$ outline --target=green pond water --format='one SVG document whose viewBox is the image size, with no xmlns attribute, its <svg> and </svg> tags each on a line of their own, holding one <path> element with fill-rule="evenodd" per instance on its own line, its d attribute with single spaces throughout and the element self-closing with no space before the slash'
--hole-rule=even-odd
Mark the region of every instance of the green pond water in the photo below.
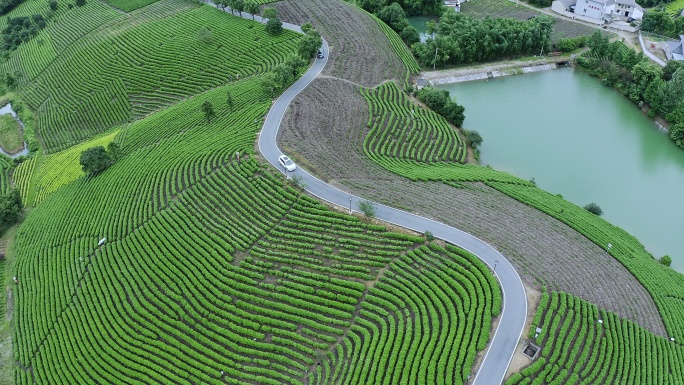
<svg viewBox="0 0 684 385">
<path fill-rule="evenodd" d="M 570 68 L 443 86 L 466 108 L 465 128 L 479 131 L 484 140 L 481 146 L 481 163 L 526 179 L 535 178 L 538 187 L 555 194 L 562 194 L 564 198 L 580 206 L 595 202 L 603 209 L 603 218 L 633 234 L 657 258 L 667 255 L 672 256 L 672 268 L 684 273 L 684 202 L 681 197 L 684 190 L 684 151 L 673 144 L 663 132 L 629 100 L 615 90 L 604 86 L 596 79 Z"/>
<path fill-rule="evenodd" d="M 420 35 L 421 42 L 425 42 L 429 36 L 426 32 L 427 29 L 425 23 L 431 20 L 438 21 L 438 16 L 412 16 L 408 18 L 409 24 L 415 28 L 416 28 Z"/>
</svg>

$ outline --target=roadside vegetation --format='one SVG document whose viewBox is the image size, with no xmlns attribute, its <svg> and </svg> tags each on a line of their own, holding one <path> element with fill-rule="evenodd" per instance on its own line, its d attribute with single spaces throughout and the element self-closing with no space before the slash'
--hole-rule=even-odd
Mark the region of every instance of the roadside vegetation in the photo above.
<svg viewBox="0 0 684 385">
<path fill-rule="evenodd" d="M 587 45 L 592 50 L 577 59 L 578 64 L 600 79 L 604 84 L 615 87 L 621 91 L 640 107 L 648 106 L 649 116 L 653 117 L 660 116 L 665 118 L 670 125 L 670 137 L 679 147 L 684 148 L 684 66 L 681 62 L 670 61 L 664 69 L 651 62 L 640 53 L 636 53 L 619 42 L 611 43 L 599 33 L 595 33 L 587 40 Z"/>
<path fill-rule="evenodd" d="M 592 304 L 562 292 L 544 292 L 527 337 L 529 341 L 542 348 L 541 352 L 533 363 L 507 380 L 505 385 L 530 384 L 607 384 L 618 383 L 641 384 L 678 384 L 684 382 L 684 348 L 670 340 L 653 334 L 634 323 L 623 319 Z M 542 329 L 535 339 L 537 327 Z"/>
</svg>

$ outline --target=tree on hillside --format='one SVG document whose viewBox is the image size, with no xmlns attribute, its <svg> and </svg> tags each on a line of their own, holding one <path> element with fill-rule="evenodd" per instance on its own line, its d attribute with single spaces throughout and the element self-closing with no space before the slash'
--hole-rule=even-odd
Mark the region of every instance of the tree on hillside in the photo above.
<svg viewBox="0 0 684 385">
<path fill-rule="evenodd" d="M 671 15 L 667 11 L 651 10 L 644 13 L 641 28 L 644 31 L 666 36 L 671 36 L 675 35 L 675 24 Z"/>
<path fill-rule="evenodd" d="M 672 260 L 670 256 L 669 255 L 665 255 L 659 259 L 659 262 L 664 265 L 670 267 L 671 265 Z"/>
<path fill-rule="evenodd" d="M 86 4 L 86 0 L 76 0 L 75 3 L 76 5 L 80 7 L 85 5 Z"/>
<path fill-rule="evenodd" d="M 49 6 L 50 10 L 54 12 L 55 11 L 58 9 L 58 5 L 57 1 L 53 0 L 49 1 Z"/>
<path fill-rule="evenodd" d="M 245 1 L 243 0 L 233 0 L 233 6 L 240 16 L 245 9 Z"/>
<path fill-rule="evenodd" d="M 251 14 L 252 14 L 253 20 L 255 20 L 255 15 L 259 13 L 260 12 L 260 8 L 258 4 L 253 0 L 249 0 L 245 2 L 245 11 Z"/>
<path fill-rule="evenodd" d="M 212 118 L 216 115 L 213 105 L 209 100 L 207 100 L 201 105 L 201 109 L 204 114 L 206 118 L 208 123 L 210 123 Z"/>
<path fill-rule="evenodd" d="M 306 59 L 310 59 L 314 57 L 320 48 L 322 44 L 322 39 L 320 35 L 317 31 L 313 30 L 309 30 L 303 37 L 301 37 L 298 43 L 298 53 L 302 58 Z"/>
<path fill-rule="evenodd" d="M 598 216 L 601 216 L 603 212 L 602 211 L 602 210 L 597 204 L 592 202 L 593 203 L 587 204 L 588 205 L 584 206 L 584 209 Z"/>
<path fill-rule="evenodd" d="M 275 73 L 269 72 L 261 76 L 260 85 L 265 92 L 270 94 L 272 99 L 278 86 L 277 79 Z"/>
<path fill-rule="evenodd" d="M 281 33 L 283 29 L 282 26 L 282 22 L 277 18 L 269 18 L 267 23 L 266 24 L 265 29 L 268 34 L 273 35 L 277 35 Z"/>
<path fill-rule="evenodd" d="M 373 14 L 377 13 L 380 9 L 386 5 L 386 0 L 357 0 L 357 4 L 363 9 L 370 13 L 374 13 Z"/>
<path fill-rule="evenodd" d="M 97 146 L 88 149 L 82 152 L 80 158 L 80 163 L 84 172 L 89 176 L 95 176 L 104 170 L 112 164 L 112 159 L 103 146 Z"/>
<path fill-rule="evenodd" d="M 107 146 L 107 152 L 112 160 L 114 161 L 118 160 L 121 155 L 120 147 L 118 143 L 111 141 Z"/>
<path fill-rule="evenodd" d="M 233 113 L 234 101 L 230 92 L 227 92 L 226 101 L 226 103 L 230 113 Z"/>
<path fill-rule="evenodd" d="M 7 194 L 0 195 L 0 225 L 12 225 L 16 223 L 23 207 L 21 197 L 19 191 L 13 189 Z"/>
<path fill-rule="evenodd" d="M 381 8 L 378 13 L 378 17 L 395 31 L 400 32 L 409 25 L 409 23 L 405 13 L 401 6 L 397 3 L 392 3 L 391 5 Z"/>
<path fill-rule="evenodd" d="M 416 28 L 410 25 L 406 27 L 399 33 L 399 35 L 405 43 L 409 47 L 415 43 L 421 42 L 420 41 L 420 35 Z"/>
<path fill-rule="evenodd" d="M 271 7 L 267 7 L 263 9 L 262 13 L 262 17 L 267 19 L 276 18 L 278 17 L 277 12 L 277 10 Z"/>
</svg>

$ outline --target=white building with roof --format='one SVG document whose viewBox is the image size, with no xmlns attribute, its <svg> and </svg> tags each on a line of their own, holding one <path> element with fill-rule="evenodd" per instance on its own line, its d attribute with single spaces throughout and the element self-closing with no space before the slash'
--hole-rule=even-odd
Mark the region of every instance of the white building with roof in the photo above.
<svg viewBox="0 0 684 385">
<path fill-rule="evenodd" d="M 641 20 L 643 17 L 643 8 L 636 3 L 635 0 L 560 0 L 563 10 L 572 12 L 581 19 L 588 18 L 594 20 L 598 23 L 608 23 L 616 21 L 622 21 Z"/>
</svg>

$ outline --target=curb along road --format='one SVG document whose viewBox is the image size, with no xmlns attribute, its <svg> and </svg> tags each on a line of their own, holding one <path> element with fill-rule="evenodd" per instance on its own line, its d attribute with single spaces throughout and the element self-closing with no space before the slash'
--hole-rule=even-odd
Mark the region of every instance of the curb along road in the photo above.
<svg viewBox="0 0 684 385">
<path fill-rule="evenodd" d="M 474 254 L 492 268 L 500 283 L 502 291 L 502 307 L 497 328 L 490 342 L 480 367 L 471 385 L 496 385 L 502 383 L 523 331 L 527 313 L 527 298 L 523 284 L 519 276 L 507 259 L 490 245 L 474 236 L 452 227 L 436 221 L 380 204 L 374 203 L 376 210 L 376 218 L 403 227 L 422 233 L 428 230 L 436 237 L 465 249 Z M 273 104 L 266 118 L 258 139 L 259 152 L 275 167 L 285 173 L 278 163 L 278 158 L 281 154 L 276 142 L 277 134 L 286 111 L 292 100 L 316 78 L 326 65 L 329 54 L 329 47 L 324 39 L 321 50 L 324 55 L 324 59 L 315 59 L 314 63 L 300 79 L 283 93 Z M 354 210 L 362 199 L 329 185 L 299 167 L 296 171 L 287 174 L 294 174 L 300 177 L 308 192 L 327 202 Z M 301 33 L 301 27 L 283 22 L 283 27 Z M 251 19 L 251 15 L 242 13 L 242 17 Z"/>
</svg>

